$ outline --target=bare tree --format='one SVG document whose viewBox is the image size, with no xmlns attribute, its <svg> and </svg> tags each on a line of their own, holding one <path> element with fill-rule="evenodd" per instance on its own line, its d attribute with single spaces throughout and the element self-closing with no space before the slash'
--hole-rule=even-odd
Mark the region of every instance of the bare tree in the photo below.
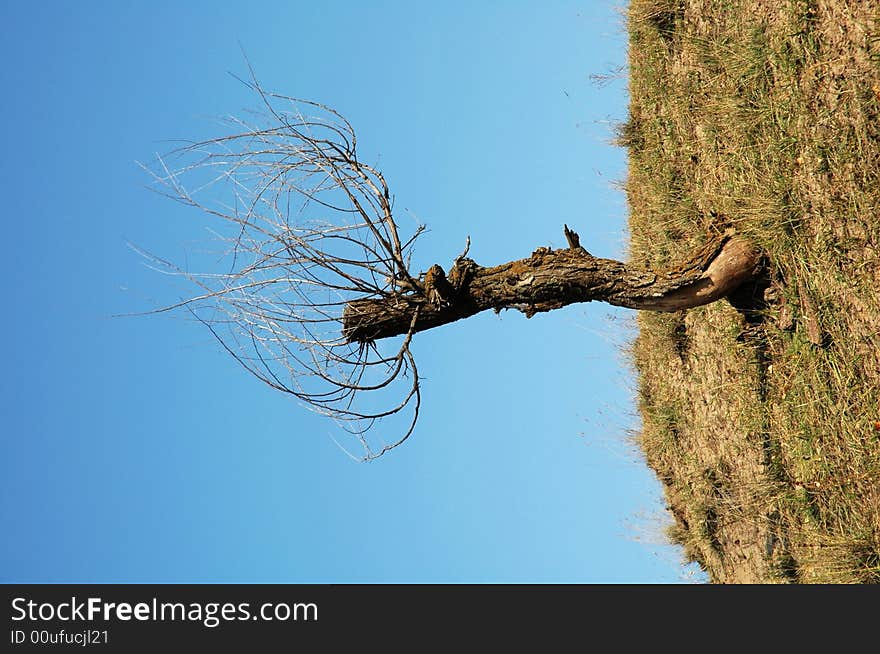
<svg viewBox="0 0 880 654">
<path fill-rule="evenodd" d="M 528 317 L 573 303 L 597 300 L 635 309 L 674 311 L 719 300 L 754 275 L 760 255 L 747 241 L 729 232 L 712 239 L 692 259 L 671 271 L 653 271 L 594 256 L 581 247 L 577 233 L 565 226 L 567 249 L 538 248 L 527 258 L 485 268 L 467 257 L 469 244 L 447 270 L 437 263 L 421 274 L 411 270 L 412 246 L 425 227 L 415 225 L 405 233 L 394 216 L 393 197 L 381 171 L 359 159 L 355 131 L 345 118 L 327 106 L 268 92 L 254 80 L 248 83 L 261 99 L 261 108 L 250 119 L 228 118 L 228 135 L 187 144 L 146 167 L 162 193 L 220 219 L 232 228 L 225 236 L 228 272 L 197 273 L 153 257 L 167 271 L 185 277 L 200 287 L 202 292 L 157 311 L 187 308 L 243 367 L 269 386 L 297 397 L 313 409 L 332 418 L 360 441 L 364 459 L 376 458 L 406 440 L 415 428 L 421 399 L 418 370 L 410 348 L 413 334 L 488 310 L 518 309 Z M 391 440 L 366 438 L 378 421 L 405 415 L 405 424 L 396 423 Z"/>
</svg>

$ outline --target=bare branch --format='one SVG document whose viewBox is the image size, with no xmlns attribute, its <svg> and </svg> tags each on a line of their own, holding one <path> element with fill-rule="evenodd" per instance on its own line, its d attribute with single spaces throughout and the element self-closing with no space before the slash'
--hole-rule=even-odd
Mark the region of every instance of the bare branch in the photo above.
<svg viewBox="0 0 880 654">
<path fill-rule="evenodd" d="M 194 283 L 201 292 L 150 313 L 185 308 L 208 329 L 239 364 L 269 386 L 292 395 L 317 412 L 334 419 L 357 438 L 364 459 L 372 459 L 393 448 L 413 432 L 420 402 L 419 376 L 410 349 L 412 332 L 403 333 L 398 343 L 351 343 L 342 336 L 342 309 L 351 301 L 401 296 L 400 283 L 418 287 L 408 268 L 413 245 L 424 228 L 419 225 L 403 238 L 392 214 L 391 192 L 380 170 L 358 159 L 354 129 L 342 115 L 325 105 L 268 92 L 253 77 L 245 83 L 258 94 L 262 108 L 247 119 L 232 116 L 223 121 L 228 133 L 206 141 L 190 142 L 145 166 L 158 192 L 221 220 L 216 232 L 221 242 L 226 272 L 187 270 L 141 250 L 153 266 Z M 395 426 L 396 438 L 379 442 L 365 434 L 382 419 L 408 412 L 404 427 Z M 419 313 L 412 312 L 413 326 Z"/>
</svg>

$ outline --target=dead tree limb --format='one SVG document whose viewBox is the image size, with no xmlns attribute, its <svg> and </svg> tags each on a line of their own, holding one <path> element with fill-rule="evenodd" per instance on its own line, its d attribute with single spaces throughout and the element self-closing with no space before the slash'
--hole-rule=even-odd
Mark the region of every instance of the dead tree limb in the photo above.
<svg viewBox="0 0 880 654">
<path fill-rule="evenodd" d="M 436 294 L 428 283 L 426 292 L 415 292 L 384 298 L 355 300 L 346 304 L 343 314 L 343 336 L 350 342 L 368 342 L 406 333 L 410 328 L 414 311 L 418 308 L 420 313 L 412 331 L 419 332 L 472 316 L 486 310 L 518 309 L 528 317 L 579 302 L 600 301 L 627 308 L 670 312 L 707 304 L 725 296 L 753 275 L 759 263 L 760 253 L 747 241 L 730 233 L 711 242 L 688 262 L 671 270 L 654 272 L 609 259 L 595 257 L 580 247 L 577 233 L 565 226 L 565 234 L 570 245 L 568 249 L 537 248 L 530 257 L 492 267 L 481 267 L 469 259 L 459 259 L 446 277 L 459 283 L 448 284 L 447 301 L 436 301 Z M 436 278 L 438 266 L 431 267 Z"/>
</svg>

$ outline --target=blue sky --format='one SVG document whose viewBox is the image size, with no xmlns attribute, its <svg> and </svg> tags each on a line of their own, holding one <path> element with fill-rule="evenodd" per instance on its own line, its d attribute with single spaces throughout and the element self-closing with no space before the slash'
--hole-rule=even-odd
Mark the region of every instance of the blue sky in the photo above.
<svg viewBox="0 0 880 654">
<path fill-rule="evenodd" d="M 379 164 L 402 207 L 431 229 L 419 242 L 420 263 L 450 262 L 471 236 L 471 257 L 487 266 L 526 256 L 539 245 L 564 246 L 562 223 L 575 227 L 591 253 L 624 257 L 626 202 L 614 183 L 625 178 L 625 153 L 610 146 L 611 124 L 626 117 L 625 78 L 600 87 L 587 78 L 625 63 L 623 20 L 618 5 L 582 2 L 388 3 L 155 2 L 2 4 L 5 149 L 0 157 L 4 185 L 8 308 L 3 324 L 4 368 L 0 398 L 4 419 L 0 512 L 6 536 L 0 544 L 2 581 L 77 582 L 678 582 L 695 577 L 661 535 L 665 519 L 658 485 L 632 443 L 634 382 L 621 350 L 634 331 L 632 311 L 583 304 L 528 319 L 514 312 L 483 315 L 416 336 L 413 349 L 424 379 L 422 417 L 415 433 L 402 447 L 370 464 L 355 464 L 334 445 L 335 426 L 251 378 L 187 317 L 110 318 L 177 299 L 179 290 L 125 245 L 130 241 L 171 260 L 184 261 L 211 240 L 209 219 L 146 190 L 149 181 L 136 163 L 168 149 L 167 140 L 216 134 L 215 116 L 239 113 L 257 105 L 254 95 L 228 73 L 247 75 L 242 46 L 266 88 L 332 105 L 355 124 L 362 158 Z"/>
</svg>

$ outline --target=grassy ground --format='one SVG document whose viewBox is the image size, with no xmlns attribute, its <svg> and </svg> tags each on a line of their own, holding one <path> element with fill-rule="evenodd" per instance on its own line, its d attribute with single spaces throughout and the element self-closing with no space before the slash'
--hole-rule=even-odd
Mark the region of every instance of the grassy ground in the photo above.
<svg viewBox="0 0 880 654">
<path fill-rule="evenodd" d="M 631 352 L 640 375 L 641 443 L 649 463 L 665 485 L 668 504 L 677 521 L 670 534 L 718 582 L 880 582 L 880 133 L 880 0 L 632 0 L 629 7 L 631 116 L 618 135 L 629 151 L 630 258 L 659 267 L 682 260 L 710 235 L 732 226 L 758 243 L 767 254 L 767 279 L 737 299 L 678 314 L 640 314 L 640 335 Z"/>
</svg>

